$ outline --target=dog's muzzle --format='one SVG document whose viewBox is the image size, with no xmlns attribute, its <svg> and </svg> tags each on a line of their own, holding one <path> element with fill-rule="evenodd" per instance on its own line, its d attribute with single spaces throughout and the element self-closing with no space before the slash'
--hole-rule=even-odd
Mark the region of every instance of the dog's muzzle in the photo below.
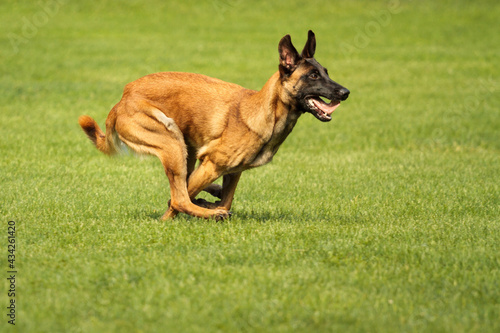
<svg viewBox="0 0 500 333">
<path fill-rule="evenodd" d="M 340 102 L 345 100 L 348 98 L 350 91 L 343 87 L 337 91 L 333 94 L 332 98 L 329 103 L 325 102 L 321 97 L 324 96 L 306 96 L 305 100 L 308 111 L 321 121 L 326 122 L 330 121 L 332 118 L 332 113 L 340 106 Z"/>
</svg>

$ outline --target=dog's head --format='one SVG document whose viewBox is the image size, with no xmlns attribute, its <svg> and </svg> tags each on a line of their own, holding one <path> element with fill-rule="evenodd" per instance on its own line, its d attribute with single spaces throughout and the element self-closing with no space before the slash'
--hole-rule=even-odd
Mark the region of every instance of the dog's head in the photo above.
<svg viewBox="0 0 500 333">
<path fill-rule="evenodd" d="M 318 119 L 324 122 L 330 121 L 332 112 L 340 105 L 340 102 L 346 100 L 350 92 L 344 87 L 330 79 L 327 69 L 325 68 L 314 59 L 314 55 L 316 46 L 316 41 L 314 33 L 310 30 L 308 33 L 308 39 L 302 52 L 300 55 L 292 44 L 290 35 L 284 36 L 281 40 L 278 48 L 280 56 L 280 63 L 279 67 L 280 77 L 282 84 L 287 95 L 286 99 L 290 103 L 298 110 L 302 112 L 308 112 L 314 115 Z M 328 101 L 323 100 L 322 98 L 328 99 Z"/>
</svg>

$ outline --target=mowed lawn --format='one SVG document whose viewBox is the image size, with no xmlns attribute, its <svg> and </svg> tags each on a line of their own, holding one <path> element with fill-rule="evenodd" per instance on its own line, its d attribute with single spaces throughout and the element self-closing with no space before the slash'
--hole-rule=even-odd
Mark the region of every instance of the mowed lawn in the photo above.
<svg viewBox="0 0 500 333">
<path fill-rule="evenodd" d="M 0 215 L 1 219 L 0 332 L 500 332 L 500 58 L 500 39 L 498 31 L 499 1 L 247 1 L 231 0 L 195 1 L 73 1 L 63 0 L 0 2 Z M 300 52 L 310 28 L 317 36 L 316 60 L 329 69 L 332 78 L 351 90 L 350 98 L 336 110 L 331 123 L 321 123 L 309 114 L 304 115 L 271 164 L 244 173 L 236 193 L 232 218 L 221 223 L 179 215 L 174 221 L 159 221 L 169 199 L 168 181 L 158 160 L 127 155 L 110 159 L 94 149 L 77 124 L 78 115 L 89 114 L 102 125 L 111 107 L 120 99 L 124 84 L 155 71 L 181 71 L 202 73 L 258 90 L 278 68 L 277 42 L 288 32 Z M 8 220 L 16 222 L 16 327 L 8 322 Z"/>
</svg>

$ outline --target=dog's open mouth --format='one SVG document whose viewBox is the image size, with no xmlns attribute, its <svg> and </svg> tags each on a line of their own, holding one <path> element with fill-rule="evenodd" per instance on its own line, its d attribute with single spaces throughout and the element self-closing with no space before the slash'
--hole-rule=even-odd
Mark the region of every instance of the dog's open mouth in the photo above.
<svg viewBox="0 0 500 333">
<path fill-rule="evenodd" d="M 306 97 L 307 106 L 309 106 L 310 110 L 319 120 L 324 121 L 329 121 L 333 118 L 331 116 L 335 109 L 340 105 L 340 101 L 336 100 L 332 100 L 328 102 L 328 103 L 324 101 L 322 97 L 318 96 Z"/>
</svg>

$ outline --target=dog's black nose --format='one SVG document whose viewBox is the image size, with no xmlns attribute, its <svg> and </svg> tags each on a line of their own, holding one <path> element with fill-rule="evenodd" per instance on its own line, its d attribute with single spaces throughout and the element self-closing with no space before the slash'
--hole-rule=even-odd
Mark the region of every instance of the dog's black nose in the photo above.
<svg viewBox="0 0 500 333">
<path fill-rule="evenodd" d="M 346 88 L 341 88 L 338 92 L 338 94 L 342 101 L 346 100 L 348 97 L 350 93 L 350 91 Z"/>
</svg>

